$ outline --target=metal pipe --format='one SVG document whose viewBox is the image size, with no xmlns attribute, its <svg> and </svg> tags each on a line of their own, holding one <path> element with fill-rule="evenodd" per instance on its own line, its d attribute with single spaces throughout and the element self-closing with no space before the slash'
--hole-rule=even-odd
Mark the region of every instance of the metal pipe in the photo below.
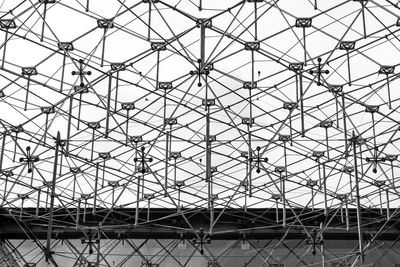
<svg viewBox="0 0 400 267">
<path fill-rule="evenodd" d="M 95 129 L 94 127 L 93 129 L 92 134 L 92 138 L 91 142 L 92 140 L 91 151 L 91 161 L 93 161 L 93 157 L 94 145 Z"/>
<path fill-rule="evenodd" d="M 350 63 L 349 53 L 347 50 L 347 58 L 348 72 L 349 85 L 351 85 L 351 81 L 352 83 L 351 78 Z"/>
<path fill-rule="evenodd" d="M 255 38 L 253 39 L 257 40 L 258 38 L 258 29 L 257 24 L 258 20 L 257 9 L 257 1 L 254 1 L 254 11 L 255 19 L 254 23 L 255 29 L 255 36 L 254 34 Z"/>
<path fill-rule="evenodd" d="M 211 162 L 210 157 L 210 120 L 209 116 L 210 116 L 209 112 L 209 108 L 207 109 L 206 118 L 206 181 L 208 184 L 208 211 L 210 208 L 210 196 L 211 198 L 210 192 L 210 188 L 209 184 L 210 180 L 210 166 Z"/>
<path fill-rule="evenodd" d="M 18 136 L 18 132 L 15 132 L 15 135 L 14 148 L 13 158 L 13 162 L 15 162 L 16 154 L 17 146 Z"/>
<path fill-rule="evenodd" d="M 2 143 L 0 155 L 0 172 L 2 169 L 3 163 L 4 153 L 6 141 L 6 131 L 4 131 L 3 134 Z"/>
<path fill-rule="evenodd" d="M 93 209 L 92 213 L 95 214 L 96 210 L 97 201 L 98 181 L 98 163 L 96 163 L 96 170 L 95 183 L 94 196 Z"/>
<path fill-rule="evenodd" d="M 96 264 L 96 266 L 100 266 L 100 254 L 101 256 L 100 250 L 101 246 L 100 241 L 101 243 L 101 239 L 100 228 L 98 232 L 97 248 Z"/>
<path fill-rule="evenodd" d="M 85 224 L 86 220 L 86 216 L 87 204 L 87 198 L 85 195 L 84 202 L 85 200 L 84 204 L 83 217 L 83 221 Z"/>
<path fill-rule="evenodd" d="M 27 109 L 28 99 L 30 84 L 30 74 L 27 79 L 27 84 L 26 95 L 25 100 L 24 111 L 28 110 Z"/>
<path fill-rule="evenodd" d="M 381 189 L 379 186 L 379 193 L 380 207 L 380 214 L 383 215 L 382 199 Z"/>
<path fill-rule="evenodd" d="M 110 108 L 111 100 L 111 95 L 112 79 L 112 75 L 113 74 L 109 73 L 109 81 L 108 88 L 107 103 L 106 120 L 105 137 L 106 138 L 108 137 L 109 127 Z"/>
<path fill-rule="evenodd" d="M 106 168 L 105 164 L 105 160 L 103 161 L 103 165 L 102 180 L 102 187 L 104 187 L 105 179 L 105 171 L 106 173 L 105 166 Z"/>
<path fill-rule="evenodd" d="M 44 35 L 45 25 L 47 7 L 47 3 L 48 2 L 44 1 L 44 6 L 43 19 L 42 28 L 40 41 L 43 42 Z"/>
<path fill-rule="evenodd" d="M 361 5 L 362 5 L 361 9 L 363 22 L 363 26 L 364 40 L 366 37 L 366 25 L 365 16 L 364 5 L 363 1 L 360 1 Z"/>
<path fill-rule="evenodd" d="M 340 208 L 340 213 L 341 223 L 344 223 L 344 219 L 343 208 L 344 201 L 342 198 Z"/>
<path fill-rule="evenodd" d="M 3 54 L 1 68 L 2 70 L 4 67 L 5 59 L 6 51 L 8 35 L 8 30 L 7 32 L 6 30 L 5 35 L 3 50 Z"/>
<path fill-rule="evenodd" d="M 114 112 L 118 111 L 117 110 L 118 96 L 119 79 L 119 71 L 117 71 L 116 76 L 116 80 L 115 78 L 116 83 L 115 90 L 115 95 L 114 108 Z M 127 116 L 128 118 L 129 121 L 129 115 Z M 129 113 L 129 108 L 128 111 Z"/>
<path fill-rule="evenodd" d="M 70 97 L 69 113 L 68 116 L 67 134 L 66 145 L 66 156 L 68 156 L 69 152 L 70 135 L 71 127 L 72 112 L 73 96 L 72 94 Z"/>
<path fill-rule="evenodd" d="M 78 199 L 78 204 L 76 216 L 76 231 L 79 227 L 80 221 L 80 210 L 81 202 L 81 198 Z"/>
<path fill-rule="evenodd" d="M 147 213 L 147 222 L 149 222 L 150 218 L 150 198 L 148 198 Z"/>
<path fill-rule="evenodd" d="M 244 202 L 245 200 L 244 207 L 244 212 L 247 212 L 247 185 L 245 185 L 244 196 Z"/>
<path fill-rule="evenodd" d="M 73 180 L 73 187 L 72 192 L 73 190 L 72 195 L 72 200 L 76 199 L 75 198 L 75 194 L 76 190 L 75 191 L 76 187 L 76 176 L 77 175 L 73 174 L 74 179 Z"/>
<path fill-rule="evenodd" d="M 389 222 L 390 216 L 390 206 L 389 197 L 389 193 L 388 189 L 384 190 L 386 191 L 386 195 L 387 209 L 387 219 Z"/>
<path fill-rule="evenodd" d="M 205 30 L 204 19 L 202 19 L 200 25 L 200 55 L 201 63 L 199 71 L 199 73 L 203 70 L 205 62 L 204 63 L 205 55 Z"/>
<path fill-rule="evenodd" d="M 330 148 L 329 150 L 328 135 L 328 127 L 325 127 L 326 137 L 326 141 L 327 155 L 327 159 L 330 160 L 329 152 Z"/>
<path fill-rule="evenodd" d="M 55 150 L 55 154 L 53 168 L 53 176 L 52 180 L 51 199 L 49 215 L 48 229 L 47 234 L 46 255 L 46 261 L 47 263 L 50 255 L 50 246 L 52 229 L 53 219 L 54 205 L 55 191 L 55 187 L 57 175 L 57 169 L 58 159 L 59 147 L 61 142 L 60 137 L 60 132 L 57 132 L 57 136 Z"/>
<path fill-rule="evenodd" d="M 336 113 L 336 126 L 338 129 L 340 125 L 339 124 L 339 116 L 338 103 L 339 99 L 338 101 L 337 95 L 335 95 L 335 99 Z"/>
<path fill-rule="evenodd" d="M 302 75 L 303 74 L 299 73 L 299 79 L 300 97 L 300 108 L 301 126 L 301 136 L 303 137 L 305 136 L 304 119 L 304 111 L 303 94 L 303 90 Z"/>
<path fill-rule="evenodd" d="M 148 37 L 147 39 L 149 42 L 150 38 L 151 30 L 150 32 L 151 24 L 151 7 L 152 1 L 147 2 L 149 3 L 149 8 L 148 23 Z"/>
<path fill-rule="evenodd" d="M 322 163 L 323 173 L 324 181 L 323 185 L 324 195 L 324 215 L 327 215 L 328 213 L 327 196 L 326 180 L 327 180 L 325 168 L 325 163 Z"/>
<path fill-rule="evenodd" d="M 249 86 L 249 121 L 249 126 L 251 129 L 252 125 L 253 118 L 252 105 L 252 88 L 253 88 L 255 84 L 254 79 L 254 50 L 251 50 L 251 57 L 252 75 L 251 86 Z"/>
<path fill-rule="evenodd" d="M 77 123 L 77 130 L 79 130 L 80 124 L 81 111 L 82 103 L 82 94 L 83 94 L 81 91 L 79 98 L 78 114 Z"/>
<path fill-rule="evenodd" d="M 167 190 L 168 184 L 168 156 L 170 152 L 169 151 L 169 131 L 167 131 L 166 134 L 166 146 L 165 163 L 165 175 L 164 180 L 165 178 L 164 185 L 165 188 L 164 193 L 164 197 L 167 197 L 168 193 L 168 188 Z M 174 182 L 174 186 L 175 188 L 175 184 Z"/>
<path fill-rule="evenodd" d="M 284 151 L 285 169 L 285 177 L 282 178 L 282 184 L 283 208 L 283 227 L 287 226 L 286 225 L 286 204 L 285 187 L 285 179 L 287 179 L 287 159 L 286 146 L 286 142 L 284 142 Z"/>
<path fill-rule="evenodd" d="M 346 223 L 346 230 L 349 231 L 350 229 L 349 217 L 348 202 L 346 201 L 345 205 L 346 205 L 345 209 Z"/>
<path fill-rule="evenodd" d="M 387 80 L 387 85 L 388 95 L 389 109 L 392 109 L 391 101 L 390 88 L 390 84 L 388 74 L 386 78 Z"/>
<path fill-rule="evenodd" d="M 140 196 L 139 198 L 140 192 L 140 175 L 138 175 L 137 178 L 137 196 L 136 201 L 135 218 L 135 226 L 138 226 L 139 208 L 139 204 Z M 143 163 L 143 168 L 145 168 L 144 164 Z"/>
<path fill-rule="evenodd" d="M 345 158 L 347 158 L 348 154 L 348 150 L 347 146 L 348 142 L 347 137 L 347 129 L 346 120 L 345 103 L 345 94 L 343 91 L 342 96 L 342 109 L 343 123 L 344 131 L 345 147 Z"/>
<path fill-rule="evenodd" d="M 325 254 L 324 245 L 323 228 L 323 222 L 321 222 L 320 225 L 320 239 L 321 253 L 322 267 L 325 267 Z"/>
<path fill-rule="evenodd" d="M 125 140 L 127 146 L 128 145 L 129 137 L 129 131 L 128 133 L 129 129 L 129 109 L 127 109 L 127 116 L 126 127 L 126 131 L 125 132 L 126 136 Z"/>
<path fill-rule="evenodd" d="M 210 227 L 209 225 L 210 230 L 209 233 L 211 236 L 213 232 L 214 216 L 214 200 L 212 199 L 211 207 L 210 212 L 210 225 L 209 223 Z"/>
<path fill-rule="evenodd" d="M 104 34 L 102 40 L 102 51 L 101 62 L 100 66 L 103 67 L 104 61 L 105 48 L 106 34 L 107 28 L 104 28 Z"/>
<path fill-rule="evenodd" d="M 158 48 L 157 53 L 157 58 L 156 73 L 156 89 L 160 88 L 159 87 L 159 77 L 160 61 L 160 51 Z M 165 117 L 164 120 L 165 122 Z"/>
<path fill-rule="evenodd" d="M 250 125 L 249 125 L 251 122 L 248 125 L 248 144 L 249 142 L 248 149 L 249 164 L 248 181 L 249 181 L 248 183 L 249 197 L 252 197 L 252 159 L 253 155 L 251 145 L 251 141 L 252 137 L 250 127 Z"/>
<path fill-rule="evenodd" d="M 46 188 L 47 186 L 46 192 L 46 196 L 45 209 L 47 209 L 48 205 L 49 191 L 49 184 L 50 183 L 46 182 Z"/>
<path fill-rule="evenodd" d="M 313 186 L 311 186 L 311 195 L 312 207 L 312 211 L 314 211 L 314 193 Z"/>
<path fill-rule="evenodd" d="M 64 78 L 65 72 L 66 56 L 66 52 L 64 52 L 63 59 L 61 74 L 61 81 L 60 88 L 60 92 L 62 92 L 63 88 Z"/>
<path fill-rule="evenodd" d="M 305 27 L 303 27 L 303 40 L 304 56 L 304 66 L 307 66 L 307 62 L 306 55 L 307 52 L 306 47 L 306 38 Z"/>
<path fill-rule="evenodd" d="M 36 205 L 35 217 L 37 218 L 39 214 L 40 201 L 41 189 L 39 186 L 38 191 L 37 206 Z"/>
<path fill-rule="evenodd" d="M 364 262 L 363 251 L 363 242 L 362 229 L 361 212 L 360 201 L 359 188 L 359 184 L 357 164 L 357 160 L 356 153 L 357 155 L 356 148 L 356 138 L 353 130 L 352 136 L 353 150 L 354 167 L 355 175 L 356 199 L 357 215 L 358 232 L 359 240 L 359 250 L 361 261 L 362 264 Z"/>
</svg>

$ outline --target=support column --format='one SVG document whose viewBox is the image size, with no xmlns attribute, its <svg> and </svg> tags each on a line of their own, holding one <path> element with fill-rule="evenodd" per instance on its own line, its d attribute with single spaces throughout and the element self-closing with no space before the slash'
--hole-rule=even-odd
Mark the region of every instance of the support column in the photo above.
<svg viewBox="0 0 400 267">
<path fill-rule="evenodd" d="M 208 186 L 208 210 L 210 210 L 211 197 L 210 192 L 211 168 L 211 151 L 210 132 L 210 118 L 209 109 L 207 109 L 206 118 L 206 175 L 205 179 Z"/>
<path fill-rule="evenodd" d="M 358 232 L 359 240 L 359 252 L 361 260 L 361 264 L 362 263 L 364 262 L 363 251 L 363 240 L 362 231 L 361 210 L 360 203 L 359 186 L 358 169 L 357 160 L 356 153 L 357 155 L 356 148 L 356 141 L 357 137 L 355 135 L 353 130 L 352 139 L 354 164 L 355 176 L 356 197 L 357 217 Z"/>
<path fill-rule="evenodd" d="M 57 167 L 58 161 L 59 147 L 61 142 L 60 137 L 60 132 L 58 132 L 57 135 L 55 149 L 55 155 L 53 167 L 53 175 L 52 182 L 51 187 L 52 185 L 51 192 L 51 198 L 49 216 L 48 229 L 47 233 L 46 254 L 46 262 L 49 262 L 48 261 L 51 256 L 52 252 L 50 251 L 51 239 L 52 227 L 53 221 L 54 203 L 55 193 L 55 189 L 57 174 Z"/>
</svg>

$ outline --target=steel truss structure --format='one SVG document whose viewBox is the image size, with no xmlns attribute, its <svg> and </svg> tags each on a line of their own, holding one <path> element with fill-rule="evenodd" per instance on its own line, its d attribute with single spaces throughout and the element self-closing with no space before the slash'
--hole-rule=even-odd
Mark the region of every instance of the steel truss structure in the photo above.
<svg viewBox="0 0 400 267">
<path fill-rule="evenodd" d="M 56 266 L 219 266 L 236 257 L 246 260 L 239 266 L 353 266 L 376 262 L 396 252 L 399 235 L 399 147 L 400 95 L 397 69 L 399 54 L 400 6 L 392 0 L 314 1 L 264 0 L 223 1 L 199 0 L 115 0 L 105 1 L 83 0 L 56 0 L 22 1 L 2 0 L 0 4 L 0 28 L 2 40 L 0 47 L 0 171 L 1 218 L 0 229 L 2 266 L 41 266 L 47 263 Z M 152 242 L 154 246 L 145 253 L 142 248 Z M 118 260 L 109 260 L 117 252 L 122 252 Z M 351 240 L 341 246 L 338 240 Z M 180 246 L 186 253 L 175 252 Z"/>
</svg>

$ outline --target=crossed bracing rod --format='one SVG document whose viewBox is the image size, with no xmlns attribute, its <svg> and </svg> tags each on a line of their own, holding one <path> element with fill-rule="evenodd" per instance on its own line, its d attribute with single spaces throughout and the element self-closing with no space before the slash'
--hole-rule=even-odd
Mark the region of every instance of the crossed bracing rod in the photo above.
<svg viewBox="0 0 400 267">
<path fill-rule="evenodd" d="M 316 74 L 316 77 L 320 84 L 321 84 L 321 80 L 323 80 L 321 75 L 324 74 L 322 67 L 323 66 L 317 65 L 319 66 L 315 69 L 317 70 L 311 70 L 310 74 Z M 303 22 L 299 23 L 300 26 L 298 27 L 302 27 L 304 28 L 308 27 L 307 25 L 308 21 L 306 18 Z M 376 166 L 379 162 L 377 160 L 380 158 L 375 158 L 375 157 L 373 158 L 368 158 L 372 161 L 369 161 Z M 208 75 L 207 74 L 206 72 L 200 73 L 201 72 L 201 68 L 199 66 L 198 70 L 199 78 L 200 80 L 200 74 L 204 75 Z M 29 77 L 34 74 L 28 74 L 28 72 L 26 72 L 25 76 Z M 330 148 L 327 141 L 327 150 L 328 152 Z M 305 47 L 305 34 L 304 36 L 304 49 Z M 103 44 L 104 46 L 105 41 L 105 37 L 104 36 Z M 28 87 L 29 89 L 29 78 L 28 80 Z M 376 170 L 376 167 L 375 168 L 372 170 Z M 148 2 L 151 4 L 151 1 Z M 310 22 L 311 25 L 311 20 L 309 20 Z M 28 90 L 27 91 L 27 96 L 28 94 Z M 208 169 L 211 171 L 211 168 Z M 384 74 L 386 73 L 382 73 L 380 74 Z M 350 81 L 350 77 L 349 75 L 349 79 Z M 361 1 L 360 1 L 361 3 L 363 2 Z M 200 61 L 199 64 L 201 64 Z M 108 132 L 107 129 L 106 132 Z M 250 157 L 252 156 L 250 155 L 249 155 Z M 209 196 L 212 197 L 212 195 Z M 104 48 L 103 51 L 104 53 Z M 27 100 L 26 103 L 28 102 Z M 328 137 L 327 140 L 328 142 Z M 92 151 L 93 153 L 93 148 Z M 153 2 L 155 2 L 154 0 Z M 45 1 L 44 3 L 46 3 Z M 210 165 L 209 167 L 211 167 Z M 210 176 L 209 178 L 211 178 Z M 251 186 L 250 188 L 252 188 Z M 390 91 L 389 92 L 390 94 Z M 375 136 L 374 137 L 375 139 Z M 291 141 L 292 143 L 292 140 Z M 392 170 L 393 172 L 393 169 Z"/>
</svg>

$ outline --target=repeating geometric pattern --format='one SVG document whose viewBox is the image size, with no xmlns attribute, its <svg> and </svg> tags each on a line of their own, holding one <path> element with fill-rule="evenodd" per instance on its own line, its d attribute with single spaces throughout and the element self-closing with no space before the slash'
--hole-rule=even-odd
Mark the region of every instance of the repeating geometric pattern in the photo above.
<svg viewBox="0 0 400 267">
<path fill-rule="evenodd" d="M 289 225 L 301 225 L 300 216 L 312 209 L 314 216 L 348 216 L 347 228 L 362 230 L 363 223 L 361 210 L 374 210 L 379 221 L 394 222 L 398 213 L 400 92 L 398 79 L 400 14 L 399 5 L 393 1 L 358 0 L 348 1 L 298 1 L 276 0 L 208 1 L 114 0 L 110 1 L 54 0 L 20 1 L 2 0 L 0 7 L 0 65 L 0 127 L 1 135 L 0 158 L 2 207 L 15 211 L 17 221 L 27 206 L 37 211 L 24 214 L 27 218 L 49 208 L 50 232 L 59 222 L 53 222 L 53 212 L 70 212 L 79 228 L 80 218 L 98 210 L 133 209 L 132 222 L 134 226 L 155 223 L 138 216 L 141 210 L 157 208 L 172 210 L 185 219 L 184 210 L 206 211 L 211 222 L 205 231 L 211 236 L 219 218 L 214 216 L 214 211 L 263 209 L 277 212 L 276 226 L 288 226 L 286 213 L 295 214 Z M 198 230 L 189 225 L 186 230 L 197 235 Z M 359 252 L 363 253 L 360 239 Z"/>
</svg>

